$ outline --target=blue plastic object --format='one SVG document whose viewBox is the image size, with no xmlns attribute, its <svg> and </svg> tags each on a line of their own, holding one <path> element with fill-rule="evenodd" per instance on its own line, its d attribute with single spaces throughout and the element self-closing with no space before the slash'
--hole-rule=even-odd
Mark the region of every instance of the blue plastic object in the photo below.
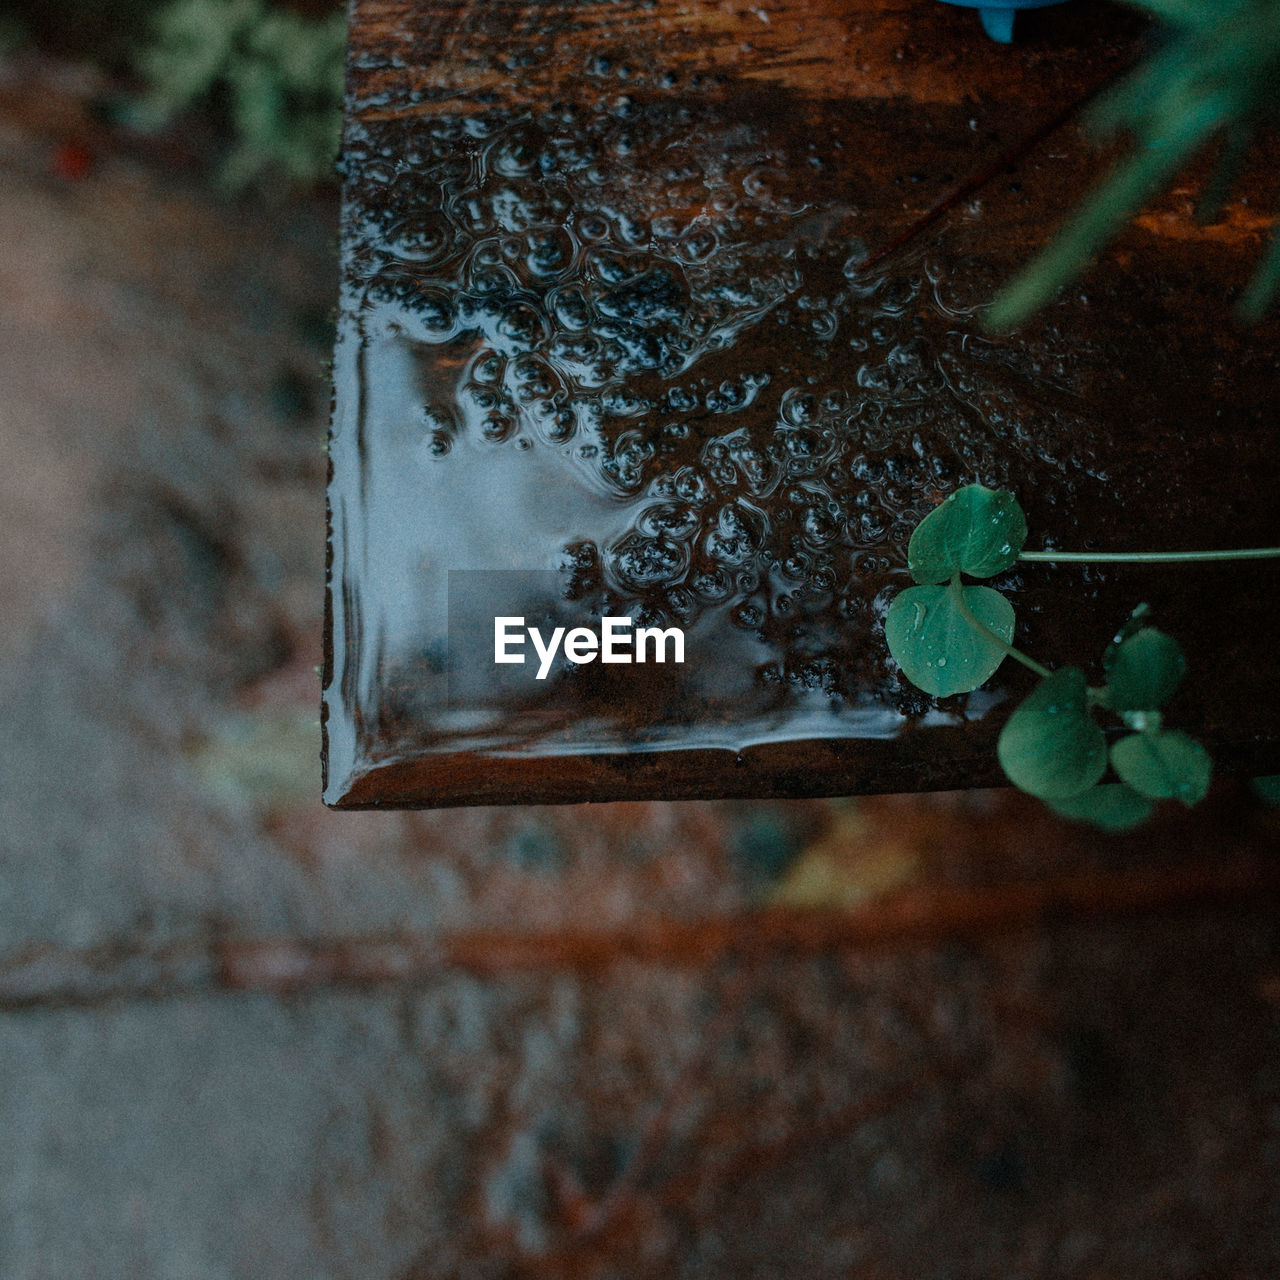
<svg viewBox="0 0 1280 1280">
<path fill-rule="evenodd" d="M 1065 0 L 943 0 L 943 2 L 965 7 L 978 9 L 984 29 L 993 40 L 1002 43 L 1012 43 L 1014 23 L 1017 12 L 1021 10 L 1046 7 L 1063 2 Z"/>
</svg>

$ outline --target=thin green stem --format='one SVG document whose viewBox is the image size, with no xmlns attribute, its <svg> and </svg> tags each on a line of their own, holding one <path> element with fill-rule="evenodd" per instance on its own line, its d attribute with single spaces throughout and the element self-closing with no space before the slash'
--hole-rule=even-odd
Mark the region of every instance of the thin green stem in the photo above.
<svg viewBox="0 0 1280 1280">
<path fill-rule="evenodd" d="M 1041 551 L 1021 552 L 1018 557 L 1019 561 L 1051 562 L 1163 564 L 1170 563 L 1191 563 L 1280 558 L 1280 547 L 1191 552 L 1121 552 L 1099 553 L 1055 551 Z"/>
<path fill-rule="evenodd" d="M 1048 678 L 1051 674 L 1050 670 L 1038 663 L 1028 655 L 1007 642 L 978 619 L 969 608 L 964 598 L 961 582 L 961 576 L 957 571 L 950 580 L 949 589 L 958 610 L 968 625 L 991 643 L 1004 651 L 1007 655 L 1028 668 L 1042 678 Z"/>
</svg>

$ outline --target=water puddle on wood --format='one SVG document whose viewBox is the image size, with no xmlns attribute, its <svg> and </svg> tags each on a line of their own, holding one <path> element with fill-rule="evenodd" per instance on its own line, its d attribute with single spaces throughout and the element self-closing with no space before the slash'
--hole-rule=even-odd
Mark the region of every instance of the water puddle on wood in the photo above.
<svg viewBox="0 0 1280 1280">
<path fill-rule="evenodd" d="M 909 728 L 970 722 L 1003 697 L 1000 688 L 936 707 L 904 683 L 886 654 L 881 624 L 889 598 L 903 584 L 909 530 L 946 492 L 967 481 L 1014 487 L 1031 512 L 1074 512 L 1104 493 L 1098 380 L 1115 362 L 1097 343 L 1056 351 L 1053 328 L 1011 344 L 982 336 L 974 312 L 1007 272 L 1003 263 L 926 237 L 866 273 L 859 265 L 911 219 L 894 113 L 870 103 L 786 103 L 762 90 L 699 97 L 688 93 L 620 95 L 596 107 L 555 106 L 514 116 L 429 114 L 351 124 L 347 142 L 346 263 L 332 444 L 333 676 L 327 696 L 330 759 L 348 768 L 453 753 L 550 756 L 700 747 L 738 752 L 760 743 L 821 739 L 891 739 Z M 682 666 L 563 668 L 547 688 L 515 694 L 501 681 L 464 711 L 448 701 L 448 571 L 552 571 L 561 610 L 686 630 L 688 661 Z"/>
</svg>

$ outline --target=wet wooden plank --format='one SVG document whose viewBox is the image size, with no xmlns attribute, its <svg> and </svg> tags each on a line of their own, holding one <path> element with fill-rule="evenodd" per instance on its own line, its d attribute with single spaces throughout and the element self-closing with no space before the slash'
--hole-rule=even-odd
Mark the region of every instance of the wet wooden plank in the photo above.
<svg viewBox="0 0 1280 1280">
<path fill-rule="evenodd" d="M 759 5 L 356 2 L 353 12 L 343 235 L 343 299 L 335 371 L 325 799 L 339 806 L 593 800 L 654 796 L 805 795 L 998 783 L 993 743 L 1008 702 L 1028 687 L 1022 671 L 1003 668 L 986 691 L 936 704 L 905 683 L 886 654 L 880 624 L 888 598 L 903 584 L 907 532 L 947 490 L 973 479 L 1014 489 L 1030 515 L 1033 546 L 1169 549 L 1279 543 L 1280 427 L 1276 322 L 1242 335 L 1229 316 L 1264 234 L 1265 155 L 1221 225 L 1195 228 L 1184 188 L 1152 208 L 1085 282 L 1014 337 L 983 335 L 975 310 L 1044 237 L 1097 171 L 1098 156 L 1066 125 L 867 272 L 857 268 L 940 199 L 1134 58 L 1143 34 L 1131 15 L 1086 3 L 1036 14 L 1013 50 L 984 41 L 972 13 L 939 5 L 794 0 Z M 1139 599 L 1188 647 L 1193 674 L 1169 713 L 1207 740 L 1224 766 L 1280 768 L 1270 654 L 1280 573 L 1255 564 L 1226 571 L 1023 567 L 1005 577 L 1026 646 L 1048 663 L 1092 663 Z M 505 611 L 568 628 L 610 614 L 685 628 L 685 664 L 561 666 L 539 683 L 532 668 L 495 667 L 485 628 Z"/>
</svg>

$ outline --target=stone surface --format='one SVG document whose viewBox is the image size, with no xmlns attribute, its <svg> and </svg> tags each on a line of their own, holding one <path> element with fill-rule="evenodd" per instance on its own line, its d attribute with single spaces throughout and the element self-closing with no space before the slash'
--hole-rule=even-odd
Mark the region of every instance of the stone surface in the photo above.
<svg viewBox="0 0 1280 1280">
<path fill-rule="evenodd" d="M 649 1276 L 1045 1275 L 1268 1276 L 1280 1258 L 1275 1222 L 1276 1010 L 1258 997 L 1257 965 L 1275 954 L 1275 930 L 1238 921 L 1101 929 L 891 960 L 777 960 L 756 971 L 704 976 L 622 965 L 602 977 L 446 978 L 417 993 L 318 995 L 286 1002 L 249 994 L 23 1014 L 0 1022 L 5 1226 L 0 1261 L 9 1277 L 278 1278 Z M 670 1115 L 661 1102 L 693 1062 Z"/>
</svg>

